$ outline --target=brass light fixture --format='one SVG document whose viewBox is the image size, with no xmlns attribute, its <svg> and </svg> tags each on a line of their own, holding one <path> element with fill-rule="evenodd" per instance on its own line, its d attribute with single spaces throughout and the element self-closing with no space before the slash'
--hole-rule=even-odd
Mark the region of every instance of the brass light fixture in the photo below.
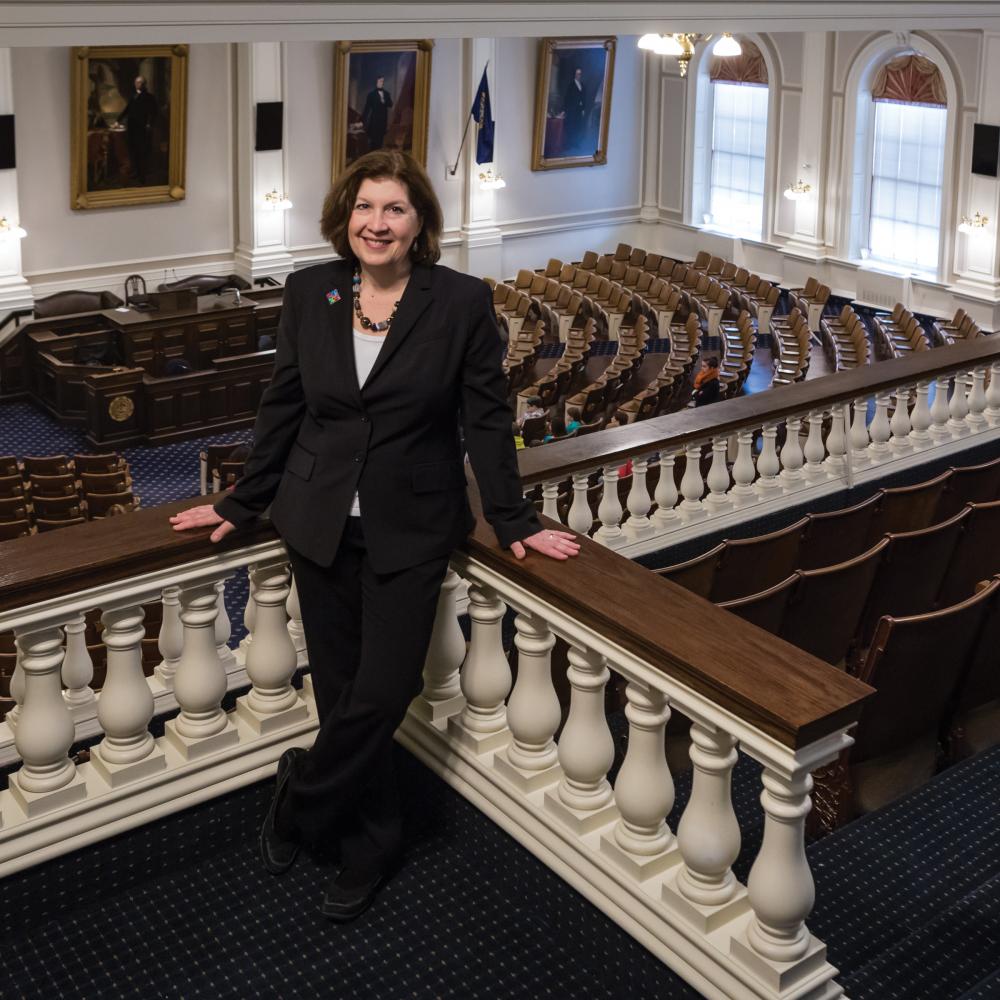
<svg viewBox="0 0 1000 1000">
<path fill-rule="evenodd" d="M 8 241 L 14 239 L 24 239 L 27 235 L 27 231 L 20 226 L 9 222 L 5 215 L 0 218 L 0 241 Z"/>
<path fill-rule="evenodd" d="M 665 35 L 649 33 L 642 36 L 637 44 L 639 48 L 649 50 L 661 55 L 670 55 L 676 57 L 681 77 L 686 77 L 690 61 L 694 54 L 696 45 L 701 42 L 708 42 L 713 36 L 712 34 L 690 33 L 673 33 Z M 730 32 L 725 32 L 716 42 L 712 49 L 713 55 L 725 58 L 742 55 L 742 49 L 739 43 Z"/>
<path fill-rule="evenodd" d="M 983 215 L 977 210 L 974 217 L 962 216 L 958 228 L 959 232 L 966 234 L 974 233 L 974 231 L 984 229 L 989 223 L 989 218 Z"/>
<path fill-rule="evenodd" d="M 274 211 L 283 211 L 293 208 L 293 203 L 283 194 L 279 194 L 276 188 L 271 191 L 266 193 L 263 198 L 264 206 L 269 208 Z"/>
</svg>

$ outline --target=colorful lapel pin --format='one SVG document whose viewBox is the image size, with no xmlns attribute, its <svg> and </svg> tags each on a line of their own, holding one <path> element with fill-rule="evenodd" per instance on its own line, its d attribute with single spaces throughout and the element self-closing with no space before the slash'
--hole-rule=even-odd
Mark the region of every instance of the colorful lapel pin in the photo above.
<svg viewBox="0 0 1000 1000">
<path fill-rule="evenodd" d="M 334 289 L 327 292 L 326 297 L 329 304 L 335 304 L 341 300 L 341 296 L 338 289 Z"/>
</svg>

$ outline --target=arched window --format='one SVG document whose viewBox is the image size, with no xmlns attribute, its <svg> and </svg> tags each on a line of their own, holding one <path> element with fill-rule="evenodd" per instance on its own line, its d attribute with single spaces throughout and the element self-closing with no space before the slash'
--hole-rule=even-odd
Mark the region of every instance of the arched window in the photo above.
<svg viewBox="0 0 1000 1000">
<path fill-rule="evenodd" d="M 735 234 L 756 239 L 761 237 L 763 223 L 768 110 L 768 78 L 766 65 L 759 49 L 752 42 L 741 40 L 743 52 L 739 57 L 713 58 L 710 69 L 712 116 L 708 202 L 708 209 L 713 226 Z"/>
<path fill-rule="evenodd" d="M 881 67 L 874 80 L 871 93 L 874 104 L 868 242 L 870 258 L 899 265 L 909 265 L 922 271 L 937 272 L 938 264 L 947 120 L 947 103 L 944 83 L 935 64 L 921 55 L 909 54 L 892 60 Z"/>
</svg>

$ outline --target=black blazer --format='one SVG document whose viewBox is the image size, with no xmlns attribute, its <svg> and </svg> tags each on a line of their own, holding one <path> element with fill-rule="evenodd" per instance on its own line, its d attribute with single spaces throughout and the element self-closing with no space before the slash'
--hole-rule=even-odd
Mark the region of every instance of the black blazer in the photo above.
<svg viewBox="0 0 1000 1000">
<path fill-rule="evenodd" d="M 542 529 L 533 506 L 523 498 L 502 369 L 502 347 L 489 288 L 480 279 L 440 266 L 415 266 L 377 360 L 363 388 L 357 385 L 353 338 L 352 264 L 342 260 L 294 272 L 286 281 L 272 381 L 262 397 L 254 432 L 255 444 L 236 489 L 215 505 L 216 512 L 238 526 L 271 506 L 270 518 L 290 546 L 322 566 L 333 562 L 356 489 L 359 495 L 368 554 L 375 572 L 392 572 L 450 553 L 474 526 L 467 495 L 460 426 L 488 519 L 503 547 Z"/>
</svg>

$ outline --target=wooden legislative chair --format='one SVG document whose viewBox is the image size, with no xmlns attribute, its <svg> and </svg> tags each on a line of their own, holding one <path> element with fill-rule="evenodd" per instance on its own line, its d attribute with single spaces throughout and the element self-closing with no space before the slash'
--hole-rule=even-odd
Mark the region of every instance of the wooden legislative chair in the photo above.
<svg viewBox="0 0 1000 1000">
<path fill-rule="evenodd" d="M 43 519 L 49 521 L 73 519 L 82 519 L 86 516 L 87 504 L 77 494 L 55 497 L 49 496 L 33 496 L 33 504 L 37 520 L 41 521 Z"/>
<path fill-rule="evenodd" d="M 22 472 L 20 464 L 14 455 L 0 456 L 0 477 L 20 476 Z"/>
<path fill-rule="evenodd" d="M 140 497 L 134 496 L 131 489 L 116 493 L 100 494 L 90 494 L 87 499 L 87 507 L 90 518 L 102 518 L 107 516 L 109 509 L 117 504 L 127 512 L 140 508 Z"/>
<path fill-rule="evenodd" d="M 940 498 L 951 475 L 950 469 L 932 479 L 915 485 L 882 489 L 877 513 L 872 522 L 869 536 L 872 541 L 889 532 L 907 532 L 926 527 L 930 524 L 940 502 Z"/>
<path fill-rule="evenodd" d="M 35 524 L 39 532 L 45 532 L 75 525 L 86 523 L 86 518 L 82 516 L 77 516 L 60 519 L 51 519 L 40 517 L 36 517 Z"/>
<path fill-rule="evenodd" d="M 34 530 L 31 521 L 27 519 L 19 519 L 21 520 L 5 521 L 0 520 L 0 541 L 4 541 L 32 534 Z"/>
<path fill-rule="evenodd" d="M 791 596 L 799 583 L 799 575 L 795 573 L 766 590 L 739 598 L 719 603 L 718 607 L 728 611 L 774 635 L 778 635 Z"/>
<path fill-rule="evenodd" d="M 809 570 L 832 565 L 840 561 L 852 558 L 867 550 L 872 533 L 871 526 L 881 498 L 877 492 L 867 499 L 848 508 L 827 513 L 807 515 L 808 523 L 804 531 L 800 552 L 798 569 Z"/>
<path fill-rule="evenodd" d="M 709 597 L 715 603 L 729 601 L 765 590 L 784 580 L 796 570 L 803 531 L 809 522 L 806 517 L 784 528 L 758 537 L 726 540 L 714 577 Z"/>
<path fill-rule="evenodd" d="M 131 487 L 132 483 L 131 477 L 127 471 L 121 470 L 115 472 L 103 473 L 96 473 L 80 472 L 81 487 L 86 496 L 92 493 L 103 494 L 121 492 Z"/>
<path fill-rule="evenodd" d="M 9 475 L 0 477 L 0 498 L 6 498 L 22 496 L 30 491 L 30 484 L 25 482 L 24 478 L 19 473 L 14 475 Z"/>
<path fill-rule="evenodd" d="M 78 480 L 73 472 L 61 475 L 32 475 L 30 481 L 32 496 L 38 498 L 77 497 L 79 492 Z"/>
<path fill-rule="evenodd" d="M 29 499 L 23 495 L 9 498 L 0 498 L 0 522 L 11 522 L 21 520 L 29 520 L 34 513 L 32 505 Z"/>
<path fill-rule="evenodd" d="M 964 523 L 964 530 L 956 543 L 943 578 L 936 602 L 937 607 L 946 607 L 964 600 L 970 596 L 979 582 L 990 579 L 1000 571 L 1000 501 L 969 505 L 969 514 Z"/>
<path fill-rule="evenodd" d="M 720 543 L 708 552 L 678 564 L 653 570 L 656 574 L 702 597 L 707 599 L 712 588 L 715 573 L 726 543 Z"/>
<path fill-rule="evenodd" d="M 32 477 L 36 475 L 47 476 L 55 476 L 66 475 L 76 470 L 73 460 L 64 454 L 46 456 L 24 456 L 22 462 L 25 477 Z"/>
<path fill-rule="evenodd" d="M 992 461 L 972 466 L 954 467 L 950 469 L 951 474 L 940 497 L 934 516 L 934 520 L 943 520 L 952 516 L 969 503 L 987 503 L 1000 498 L 1000 458 Z"/>
<path fill-rule="evenodd" d="M 123 456 L 115 452 L 110 453 L 90 454 L 75 454 L 74 459 L 75 469 L 78 474 L 86 473 L 93 474 L 105 474 L 127 469 L 127 463 Z"/>
</svg>

